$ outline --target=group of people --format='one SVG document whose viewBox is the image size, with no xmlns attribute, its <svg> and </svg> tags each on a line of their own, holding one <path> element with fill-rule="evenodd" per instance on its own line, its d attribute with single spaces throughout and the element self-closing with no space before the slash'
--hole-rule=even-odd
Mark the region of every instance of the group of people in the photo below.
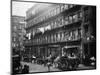
<svg viewBox="0 0 100 75">
<path fill-rule="evenodd" d="M 25 74 L 29 73 L 29 66 L 28 65 L 24 65 L 24 66 L 21 72 L 23 74 Z"/>
<path fill-rule="evenodd" d="M 32 58 L 32 63 L 38 64 L 42 65 L 43 63 L 44 67 L 48 67 L 48 71 L 50 71 L 50 67 L 52 66 L 52 57 L 51 53 L 48 57 L 44 58 L 38 58 L 33 55 Z"/>
</svg>

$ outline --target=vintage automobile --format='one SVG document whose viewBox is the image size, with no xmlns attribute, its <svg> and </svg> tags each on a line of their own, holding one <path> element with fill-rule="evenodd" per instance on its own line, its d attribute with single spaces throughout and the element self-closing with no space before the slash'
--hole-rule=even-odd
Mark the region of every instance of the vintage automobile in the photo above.
<svg viewBox="0 0 100 75">
<path fill-rule="evenodd" d="M 59 58 L 61 59 L 58 60 L 58 68 L 63 69 L 61 70 L 66 69 L 68 68 L 68 58 L 63 56 Z"/>
<path fill-rule="evenodd" d="M 54 63 L 56 63 L 56 67 L 57 67 L 62 70 L 75 70 L 78 66 L 80 62 L 80 58 L 79 58 L 77 53 L 79 52 L 77 52 L 78 48 L 76 47 L 67 47 L 69 48 L 64 48 L 64 51 L 65 55 L 58 58 Z"/>
</svg>

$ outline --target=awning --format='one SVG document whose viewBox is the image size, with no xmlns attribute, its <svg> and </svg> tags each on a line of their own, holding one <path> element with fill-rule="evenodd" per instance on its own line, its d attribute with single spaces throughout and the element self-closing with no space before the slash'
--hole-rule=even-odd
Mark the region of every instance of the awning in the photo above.
<svg viewBox="0 0 100 75">
<path fill-rule="evenodd" d="M 62 48 L 67 48 L 65 49 L 72 48 L 76 48 L 81 46 L 65 46 Z"/>
<path fill-rule="evenodd" d="M 19 55 L 14 55 L 11 57 L 19 57 Z"/>
<path fill-rule="evenodd" d="M 50 45 L 47 47 L 60 47 L 60 45 Z"/>
</svg>

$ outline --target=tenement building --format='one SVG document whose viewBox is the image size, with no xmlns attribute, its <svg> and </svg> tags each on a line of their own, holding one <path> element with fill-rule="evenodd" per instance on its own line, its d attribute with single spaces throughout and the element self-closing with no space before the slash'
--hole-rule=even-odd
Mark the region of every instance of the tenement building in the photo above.
<svg viewBox="0 0 100 75">
<path fill-rule="evenodd" d="M 37 3 L 26 12 L 26 23 L 27 23 L 26 27 L 26 31 L 28 38 L 25 42 L 24 44 L 25 48 L 25 56 L 29 58 L 29 59 L 32 58 L 33 55 L 39 58 L 45 58 L 49 56 L 49 55 L 56 56 L 62 56 L 65 54 L 74 52 L 78 56 L 79 56 L 81 60 L 86 56 L 95 56 L 96 50 L 96 14 L 96 7 L 89 6 L 83 5 L 65 4 L 49 4 Z M 70 48 L 70 50 L 66 50 L 69 48 Z"/>
<path fill-rule="evenodd" d="M 25 34 L 25 17 L 20 16 L 12 15 L 11 20 L 12 18 L 11 26 L 12 32 L 11 30 L 12 36 L 11 35 L 12 39 L 11 42 L 12 40 L 12 52 L 14 55 L 19 54 L 19 52 L 22 48 L 23 50 L 24 45 L 23 47 L 23 41 L 24 39 L 23 38 Z"/>
</svg>

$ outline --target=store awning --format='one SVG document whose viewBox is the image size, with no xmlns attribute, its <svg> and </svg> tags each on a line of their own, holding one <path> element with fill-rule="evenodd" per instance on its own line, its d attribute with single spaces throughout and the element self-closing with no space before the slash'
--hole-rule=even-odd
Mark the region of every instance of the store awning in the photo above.
<svg viewBox="0 0 100 75">
<path fill-rule="evenodd" d="M 50 45 L 47 47 L 60 47 L 60 45 Z"/>
<path fill-rule="evenodd" d="M 19 55 L 14 55 L 11 57 L 19 57 Z"/>
<path fill-rule="evenodd" d="M 72 48 L 76 48 L 81 46 L 65 46 L 62 48 L 67 48 L 65 49 Z"/>
</svg>

